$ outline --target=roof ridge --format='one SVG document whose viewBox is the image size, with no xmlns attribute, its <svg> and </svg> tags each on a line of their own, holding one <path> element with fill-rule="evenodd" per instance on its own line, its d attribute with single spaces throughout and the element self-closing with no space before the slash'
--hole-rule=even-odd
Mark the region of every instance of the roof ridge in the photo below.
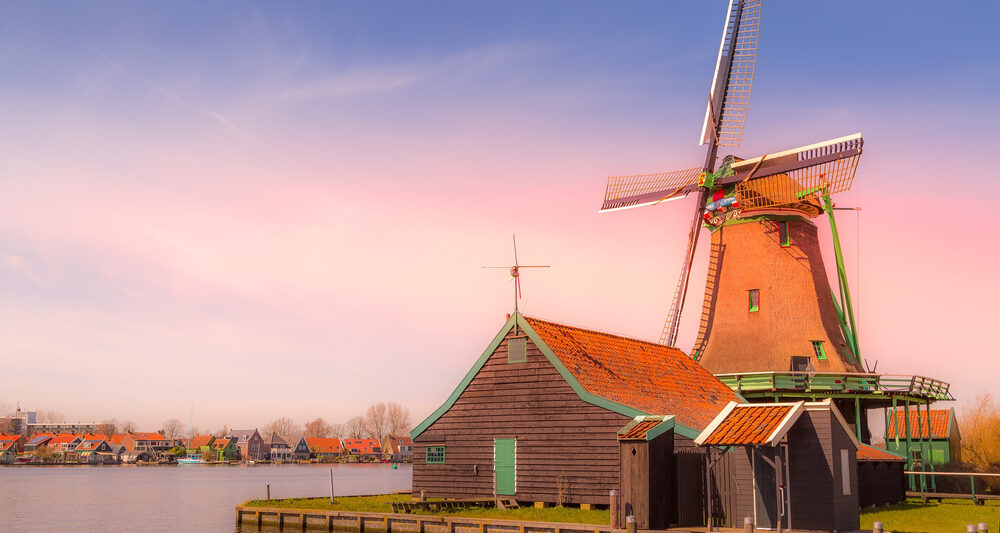
<svg viewBox="0 0 1000 533">
<path fill-rule="evenodd" d="M 542 322 L 556 326 L 565 327 L 581 330 L 586 332 L 599 334 L 648 345 L 661 349 L 664 348 L 672 349 L 680 352 L 687 357 L 687 353 L 675 346 L 668 345 L 628 336 L 623 334 L 571 324 L 560 322 L 556 322 L 549 320 L 521 314 L 527 320 L 532 320 Z"/>
</svg>

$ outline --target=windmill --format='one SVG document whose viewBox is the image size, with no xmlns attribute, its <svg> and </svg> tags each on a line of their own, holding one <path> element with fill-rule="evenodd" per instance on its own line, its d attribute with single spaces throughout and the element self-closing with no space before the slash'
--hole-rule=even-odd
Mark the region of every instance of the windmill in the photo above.
<svg viewBox="0 0 1000 533">
<path fill-rule="evenodd" d="M 514 281 L 514 305 L 515 311 L 518 311 L 518 303 L 521 297 L 520 269 L 527 268 L 550 268 L 550 265 L 522 265 L 518 263 L 516 240 L 516 235 L 512 235 L 514 259 L 514 264 L 507 266 L 484 266 L 483 269 L 509 269 L 510 277 L 508 281 Z"/>
<path fill-rule="evenodd" d="M 707 151 L 703 165 L 673 172 L 609 177 L 601 213 L 673 201 L 694 193 L 698 194 L 680 274 L 659 342 L 674 346 L 688 291 L 692 264 L 703 226 L 713 234 L 709 276 L 716 275 L 720 287 L 707 280 L 702 322 L 693 357 L 714 372 L 787 369 L 797 356 L 817 354 L 816 365 L 839 371 L 861 371 L 859 347 L 830 195 L 850 189 L 864 144 L 861 133 L 746 159 L 731 155 L 719 158 L 719 147 L 740 145 L 748 111 L 755 66 L 762 0 L 730 0 L 700 139 Z M 809 220 L 827 212 L 834 234 L 839 289 L 836 295 L 818 295 L 819 309 L 805 310 L 808 316 L 783 325 L 771 320 L 741 321 L 728 315 L 734 301 L 747 302 L 740 310 L 757 313 L 765 300 L 788 312 L 804 294 L 817 299 L 815 287 L 827 283 L 813 224 Z M 727 260 L 722 256 L 747 256 L 746 261 L 781 270 L 795 269 L 804 262 L 810 266 L 811 276 L 793 275 L 791 287 L 786 280 L 761 279 L 762 286 L 728 287 L 725 282 L 748 281 L 750 266 Z M 776 335 L 787 338 L 805 334 L 790 351 L 780 346 L 777 353 L 766 353 Z M 778 250 L 769 250 L 774 257 L 760 255 L 761 237 L 777 242 Z M 716 312 L 725 306 L 726 327 L 720 326 Z M 753 352 L 753 356 L 733 358 L 733 349 Z M 773 281 L 784 284 L 786 288 L 775 290 Z M 752 220 L 753 228 L 736 228 Z"/>
</svg>

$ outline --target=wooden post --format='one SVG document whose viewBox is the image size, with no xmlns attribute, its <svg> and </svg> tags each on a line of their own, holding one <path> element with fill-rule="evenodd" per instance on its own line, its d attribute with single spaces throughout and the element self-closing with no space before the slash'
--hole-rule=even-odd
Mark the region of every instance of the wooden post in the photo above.
<svg viewBox="0 0 1000 533">
<path fill-rule="evenodd" d="M 626 533 L 637 533 L 636 516 L 630 515 L 625 517 L 625 529 Z"/>
<path fill-rule="evenodd" d="M 711 448 L 708 448 L 705 457 L 705 490 L 707 502 L 706 509 L 706 525 L 708 533 L 713 531 L 712 508 L 711 481 L 711 476 L 710 472 L 711 466 Z"/>
<path fill-rule="evenodd" d="M 300 517 L 301 523 L 301 529 L 302 531 L 306 531 L 307 525 L 307 515 L 303 512 Z"/>
<path fill-rule="evenodd" d="M 610 527 L 613 529 L 620 528 L 618 502 L 618 490 L 612 489 L 610 492 L 610 501 L 609 505 L 610 517 Z"/>
<path fill-rule="evenodd" d="M 236 527 L 239 528 L 242 524 L 242 510 L 238 509 L 237 511 L 236 522 Z"/>
<path fill-rule="evenodd" d="M 425 490 L 421 490 L 419 494 L 420 501 L 426 501 L 426 492 Z"/>
<path fill-rule="evenodd" d="M 910 401 L 908 396 L 904 403 L 904 424 L 906 443 L 906 463 L 908 471 L 914 471 L 913 466 L 911 448 L 910 419 L 909 415 L 910 407 Z M 908 475 L 909 486 L 911 491 L 915 489 L 914 479 L 912 475 Z M 897 422 L 897 432 L 898 430 L 898 420 Z"/>
<path fill-rule="evenodd" d="M 334 498 L 334 479 L 333 468 L 331 468 L 330 471 L 330 502 L 332 506 L 335 503 Z"/>
<path fill-rule="evenodd" d="M 334 516 L 332 515 L 328 515 L 327 518 L 327 523 L 328 533 L 332 533 L 333 529 Z"/>
<path fill-rule="evenodd" d="M 256 518 L 257 528 L 259 531 L 262 527 L 262 515 L 259 511 L 257 512 L 256 513 Z"/>
<path fill-rule="evenodd" d="M 775 460 L 774 465 L 775 471 L 777 508 L 776 506 L 777 522 L 777 533 L 782 533 L 782 529 L 783 523 L 782 518 L 784 514 L 784 494 L 783 467 L 782 465 L 780 443 L 775 449 Z"/>
<path fill-rule="evenodd" d="M 269 503 L 271 499 L 270 496 L 270 485 L 268 484 L 266 484 L 266 499 Z"/>
</svg>

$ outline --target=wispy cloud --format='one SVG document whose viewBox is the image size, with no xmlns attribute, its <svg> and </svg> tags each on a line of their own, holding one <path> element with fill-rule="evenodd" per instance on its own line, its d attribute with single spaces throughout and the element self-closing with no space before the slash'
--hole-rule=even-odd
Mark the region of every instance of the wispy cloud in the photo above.
<svg viewBox="0 0 1000 533">
<path fill-rule="evenodd" d="M 28 277 L 38 284 L 42 284 L 42 278 L 39 276 L 31 262 L 22 256 L 5 254 L 1 256 L 3 263 L 10 269 L 20 273 Z"/>
<path fill-rule="evenodd" d="M 168 89 L 162 85 L 147 77 L 133 71 L 116 62 L 103 53 L 103 58 L 114 68 L 123 73 L 146 84 L 152 88 L 163 97 L 180 105 L 196 110 L 211 117 L 231 131 L 245 138 L 252 138 L 249 134 L 219 112 L 199 104 L 190 101 L 175 92 Z"/>
<path fill-rule="evenodd" d="M 495 70 L 540 56 L 551 48 L 538 45 L 512 44 L 498 44 L 468 50 L 434 59 L 419 59 L 403 64 L 366 67 L 338 72 L 285 89 L 277 99 L 299 101 L 337 98 L 352 95 L 390 91 L 420 86 L 425 86 L 433 90 L 460 83 L 463 79 Z"/>
</svg>

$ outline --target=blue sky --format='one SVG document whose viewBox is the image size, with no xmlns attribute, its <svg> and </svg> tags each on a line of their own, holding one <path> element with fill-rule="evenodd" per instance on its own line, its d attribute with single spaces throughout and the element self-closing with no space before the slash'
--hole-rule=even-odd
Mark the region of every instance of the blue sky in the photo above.
<svg viewBox="0 0 1000 533">
<path fill-rule="evenodd" d="M 409 404 L 416 423 L 446 397 L 510 312 L 509 284 L 479 267 L 508 262 L 510 233 L 518 233 L 523 259 L 554 265 L 525 279 L 525 309 L 541 317 L 649 339 L 658 338 L 686 238 L 686 205 L 597 216 L 606 176 L 690 167 L 704 159 L 697 141 L 718 46 L 726 2 L 583 2 L 45 3 L 0 4 L 0 118 L 0 294 L 0 402 L 62 411 L 72 419 L 130 418 L 149 428 L 198 404 L 203 426 L 263 424 L 275 417 L 347 419 L 377 400 Z M 991 39 L 1000 6 L 985 2 L 784 2 L 765 2 L 753 99 L 740 155 L 751 156 L 863 131 L 867 145 L 855 187 L 838 201 L 863 207 L 860 242 L 844 242 L 859 294 L 863 348 L 892 372 L 928 374 L 953 382 L 962 399 L 994 386 L 981 368 L 995 368 L 987 340 L 967 332 L 991 330 L 993 313 L 977 310 L 1000 295 L 991 273 L 998 258 L 992 200 L 999 189 L 989 163 L 999 113 L 990 100 L 1000 81 L 1000 54 Z M 173 361 L 155 373 L 135 374 L 139 361 Z M 844 217 L 844 234 L 857 236 L 856 220 Z M 964 356 L 942 369 L 946 352 Z M 679 341 L 693 343 L 693 323 Z"/>
</svg>

